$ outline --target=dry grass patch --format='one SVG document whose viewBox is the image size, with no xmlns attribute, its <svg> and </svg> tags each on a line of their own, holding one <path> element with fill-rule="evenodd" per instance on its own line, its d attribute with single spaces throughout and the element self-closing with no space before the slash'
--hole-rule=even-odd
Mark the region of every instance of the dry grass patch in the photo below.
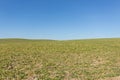
<svg viewBox="0 0 120 80">
<path fill-rule="evenodd" d="M 102 79 L 99 80 L 120 80 L 120 76 L 116 76 L 118 77 L 114 77 Z"/>
</svg>

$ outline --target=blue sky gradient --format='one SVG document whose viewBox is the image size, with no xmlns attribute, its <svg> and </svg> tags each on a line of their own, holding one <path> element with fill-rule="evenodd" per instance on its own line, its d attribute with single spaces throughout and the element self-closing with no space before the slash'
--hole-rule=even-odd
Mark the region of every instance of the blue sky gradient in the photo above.
<svg viewBox="0 0 120 80">
<path fill-rule="evenodd" d="M 0 38 L 21 38 L 40 39 L 56 39 L 60 40 L 67 39 L 76 39 L 95 38 L 105 38 L 120 37 L 120 0 L 0 0 Z"/>
</svg>

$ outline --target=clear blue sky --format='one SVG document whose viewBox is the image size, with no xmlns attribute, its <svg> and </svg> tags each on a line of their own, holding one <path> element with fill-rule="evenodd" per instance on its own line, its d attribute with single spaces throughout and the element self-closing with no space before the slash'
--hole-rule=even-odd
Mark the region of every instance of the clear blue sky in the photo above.
<svg viewBox="0 0 120 80">
<path fill-rule="evenodd" d="M 116 37 L 120 37 L 120 0 L 0 0 L 0 38 L 22 38 L 41 39 L 75 39 L 94 38 L 101 38 Z"/>
</svg>

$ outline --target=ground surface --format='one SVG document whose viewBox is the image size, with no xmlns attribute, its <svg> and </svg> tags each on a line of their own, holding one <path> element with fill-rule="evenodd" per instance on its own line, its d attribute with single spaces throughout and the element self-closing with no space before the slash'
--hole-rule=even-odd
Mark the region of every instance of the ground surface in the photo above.
<svg viewBox="0 0 120 80">
<path fill-rule="evenodd" d="M 120 39 L 101 39 L 83 40 L 58 41 L 48 40 L 31 40 L 13 39 L 1 39 L 0 42 L 0 80 L 120 80 Z"/>
</svg>

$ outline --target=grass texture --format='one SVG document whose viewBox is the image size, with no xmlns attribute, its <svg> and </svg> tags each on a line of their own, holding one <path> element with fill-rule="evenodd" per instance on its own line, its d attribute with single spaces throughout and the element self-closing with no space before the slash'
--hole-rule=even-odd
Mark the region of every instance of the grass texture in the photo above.
<svg viewBox="0 0 120 80">
<path fill-rule="evenodd" d="M 49 40 L 35 40 L 17 39 L 0 39 L 0 80 L 103 80 L 112 77 L 120 76 L 120 38 L 115 38 L 117 39 L 99 39 L 79 40 L 69 40 L 65 41 Z"/>
</svg>

